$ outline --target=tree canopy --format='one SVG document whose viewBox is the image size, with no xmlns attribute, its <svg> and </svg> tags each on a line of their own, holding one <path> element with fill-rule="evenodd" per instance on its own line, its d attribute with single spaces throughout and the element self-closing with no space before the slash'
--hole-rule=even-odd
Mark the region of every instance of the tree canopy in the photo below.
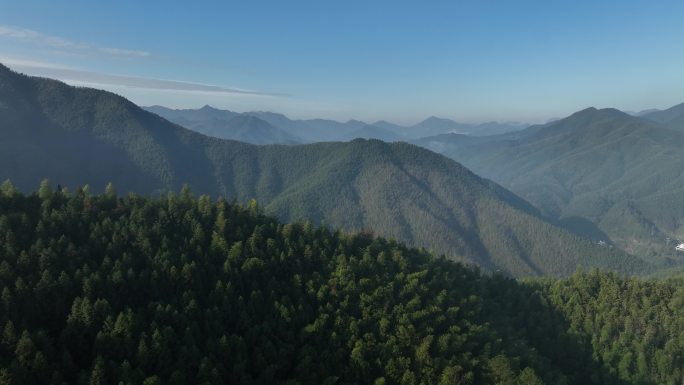
<svg viewBox="0 0 684 385">
<path fill-rule="evenodd" d="M 477 270 L 365 232 L 353 234 L 304 223 L 283 224 L 264 214 L 255 201 L 246 206 L 202 196 L 196 199 L 188 189 L 162 198 L 146 198 L 133 194 L 118 196 L 111 185 L 103 195 L 94 195 L 83 187 L 70 192 L 43 184 L 37 193 L 25 196 L 5 182 L 0 199 L 0 384 L 228 384 L 678 384 L 683 380 L 684 350 L 684 291 L 678 281 L 645 281 L 602 272 L 578 273 L 567 279 L 521 282 L 499 275 L 484 275 Z"/>
</svg>

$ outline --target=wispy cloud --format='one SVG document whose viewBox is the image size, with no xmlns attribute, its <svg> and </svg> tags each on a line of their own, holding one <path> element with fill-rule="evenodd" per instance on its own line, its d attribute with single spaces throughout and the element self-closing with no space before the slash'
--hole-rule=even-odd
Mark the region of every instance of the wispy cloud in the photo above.
<svg viewBox="0 0 684 385">
<path fill-rule="evenodd" d="M 255 91 L 221 86 L 174 80 L 149 78 L 88 71 L 56 64 L 35 61 L 10 57 L 4 57 L 0 54 L 0 61 L 14 70 L 32 75 L 59 79 L 68 82 L 76 82 L 81 85 L 89 85 L 93 86 L 104 85 L 109 85 L 162 91 L 193 92 L 252 95 L 259 96 L 287 96 L 283 94 Z"/>
<path fill-rule="evenodd" d="M 47 35 L 34 30 L 12 26 L 0 25 L 0 37 L 9 38 L 45 47 L 61 50 L 67 50 L 76 53 L 97 54 L 125 58 L 142 58 L 151 56 L 150 52 L 109 47 L 99 46 L 82 42 L 78 42 L 55 36 Z"/>
</svg>

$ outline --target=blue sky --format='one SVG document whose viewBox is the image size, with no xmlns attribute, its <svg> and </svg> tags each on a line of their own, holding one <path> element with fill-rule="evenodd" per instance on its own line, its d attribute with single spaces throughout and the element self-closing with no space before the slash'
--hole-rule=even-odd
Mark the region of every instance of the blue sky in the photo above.
<svg viewBox="0 0 684 385">
<path fill-rule="evenodd" d="M 142 105 L 156 104 L 192 108 L 206 104 L 238 111 L 271 110 L 297 117 L 322 117 L 344 120 L 353 118 L 369 121 L 381 119 L 410 124 L 432 115 L 470 122 L 495 120 L 536 122 L 563 116 L 589 106 L 637 110 L 655 107 L 664 108 L 684 101 L 684 1 L 421 1 L 225 1 L 217 2 L 131 1 L 0 1 L 0 61 L 22 72 L 60 78 L 74 84 L 93 86 L 118 92 Z"/>
</svg>

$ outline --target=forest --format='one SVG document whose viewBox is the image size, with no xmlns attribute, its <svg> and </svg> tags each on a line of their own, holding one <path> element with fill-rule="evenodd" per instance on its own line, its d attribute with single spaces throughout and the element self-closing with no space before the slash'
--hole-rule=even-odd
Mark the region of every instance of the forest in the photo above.
<svg viewBox="0 0 684 385">
<path fill-rule="evenodd" d="M 596 270 L 580 271 L 565 279 L 516 280 L 499 274 L 485 274 L 474 268 L 366 232 L 350 233 L 305 223 L 284 224 L 263 213 L 255 200 L 246 205 L 206 196 L 194 197 L 189 188 L 156 199 L 133 194 L 119 196 L 111 184 L 100 195 L 93 194 L 87 186 L 72 191 L 43 182 L 37 192 L 25 196 L 7 181 L 0 189 L 0 384 L 407 384 L 681 384 L 684 377 L 684 288 L 682 279 L 649 280 Z"/>
</svg>

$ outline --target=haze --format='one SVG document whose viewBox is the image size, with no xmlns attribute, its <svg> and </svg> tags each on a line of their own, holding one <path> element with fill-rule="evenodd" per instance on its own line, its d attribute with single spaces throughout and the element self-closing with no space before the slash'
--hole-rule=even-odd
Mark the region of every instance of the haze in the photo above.
<svg viewBox="0 0 684 385">
<path fill-rule="evenodd" d="M 395 2 L 204 2 L 200 5 L 159 2 L 122 1 L 96 5 L 86 2 L 29 1 L 4 3 L 0 19 L 0 61 L 20 71 L 114 91 L 141 105 L 163 105 L 176 108 L 196 108 L 206 104 L 235 111 L 270 110 L 298 118 L 385 120 L 408 125 L 433 115 L 465 122 L 498 121 L 542 122 L 590 106 L 613 107 L 629 111 L 668 107 L 684 100 L 684 51 L 684 25 L 681 20 L 684 3 L 675 1 L 652 1 L 645 7 L 633 1 L 573 2 L 523 1 Z"/>
</svg>

